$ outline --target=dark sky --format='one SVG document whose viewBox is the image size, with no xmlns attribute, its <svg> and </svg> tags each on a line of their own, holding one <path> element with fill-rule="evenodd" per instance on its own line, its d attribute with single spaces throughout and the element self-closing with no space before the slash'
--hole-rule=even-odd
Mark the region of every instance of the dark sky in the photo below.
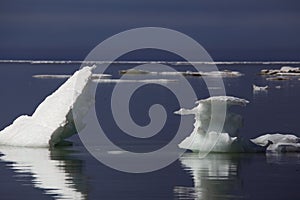
<svg viewBox="0 0 300 200">
<path fill-rule="evenodd" d="M 108 37 L 125 30 L 133 28 L 150 26 L 170 28 L 185 33 L 202 44 L 215 60 L 299 60 L 300 40 L 300 2 L 296 0 L 228 0 L 224 1 L 216 0 L 0 0 L 0 59 L 84 59 L 90 50 Z"/>
</svg>

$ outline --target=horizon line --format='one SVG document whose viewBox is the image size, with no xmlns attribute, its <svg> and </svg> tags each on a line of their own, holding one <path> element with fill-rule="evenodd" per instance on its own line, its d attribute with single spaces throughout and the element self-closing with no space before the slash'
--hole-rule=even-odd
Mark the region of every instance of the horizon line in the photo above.
<svg viewBox="0 0 300 200">
<path fill-rule="evenodd" d="M 196 64 L 217 65 L 234 65 L 241 64 L 245 65 L 246 64 L 251 65 L 260 64 L 265 65 L 272 64 L 300 64 L 300 61 L 136 61 L 132 60 L 128 61 L 97 61 L 65 60 L 22 60 L 6 59 L 4 60 L 0 60 L 0 63 L 22 64 L 161 64 L 182 65 L 191 65 Z"/>
</svg>

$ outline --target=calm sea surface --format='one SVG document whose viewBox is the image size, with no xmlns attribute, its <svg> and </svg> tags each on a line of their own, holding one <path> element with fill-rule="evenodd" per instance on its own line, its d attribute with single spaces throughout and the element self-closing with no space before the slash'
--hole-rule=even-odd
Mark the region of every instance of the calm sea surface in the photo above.
<svg viewBox="0 0 300 200">
<path fill-rule="evenodd" d="M 271 155 L 257 154 L 212 154 L 201 160 L 195 154 L 187 153 L 167 167 L 154 172 L 142 174 L 132 174 L 120 172 L 109 168 L 96 160 L 88 153 L 77 135 L 69 139 L 75 144 L 71 147 L 59 148 L 53 150 L 43 149 L 0 147 L 0 173 L 1 177 L 0 186 L 0 195 L 1 199 L 68 199 L 174 199 L 299 199 L 300 171 L 300 155 L 296 154 Z M 293 133 L 300 136 L 299 114 L 300 90 L 300 81 L 297 77 L 287 81 L 267 81 L 265 77 L 257 75 L 260 70 L 266 68 L 280 68 L 282 65 L 250 65 L 237 64 L 218 66 L 220 70 L 233 70 L 241 72 L 244 76 L 233 78 L 224 78 L 224 83 L 227 95 L 235 96 L 249 100 L 250 104 L 246 107 L 232 109 L 244 117 L 244 127 L 240 130 L 241 134 L 248 138 L 252 138 L 265 133 Z M 0 90 L 1 94 L 0 115 L 0 129 L 4 128 L 20 115 L 25 114 L 32 114 L 34 110 L 45 97 L 61 85 L 66 80 L 62 79 L 36 79 L 31 76 L 38 74 L 71 74 L 79 68 L 80 64 L 27 64 L 1 63 L 0 68 Z M 148 151 L 162 146 L 170 140 L 177 130 L 180 117 L 172 114 L 180 108 L 173 94 L 157 84 L 150 84 L 135 95 L 134 102 L 130 107 L 132 116 L 136 123 L 142 125 L 149 123 L 147 115 L 149 105 L 156 103 L 164 105 L 168 115 L 167 123 L 160 134 L 151 140 L 135 140 L 124 134 L 117 126 L 113 119 L 109 103 L 114 83 L 106 83 L 98 86 L 95 105 L 100 123 L 114 142 L 124 148 Z M 186 77 L 197 93 L 199 99 L 209 97 L 203 81 L 200 77 Z M 134 66 L 127 64 L 113 64 L 106 73 L 112 74 L 112 78 L 119 78 L 119 70 L 128 69 Z M 253 93 L 252 84 L 263 86 L 268 84 L 270 88 L 267 92 Z M 182 71 L 190 70 L 188 66 L 176 65 L 175 69 Z"/>
</svg>

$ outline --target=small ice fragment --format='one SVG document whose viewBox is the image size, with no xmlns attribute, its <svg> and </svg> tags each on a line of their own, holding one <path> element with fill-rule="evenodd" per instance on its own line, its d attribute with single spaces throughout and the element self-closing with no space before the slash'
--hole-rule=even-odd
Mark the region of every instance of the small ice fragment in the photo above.
<svg viewBox="0 0 300 200">
<path fill-rule="evenodd" d="M 258 86 L 253 84 L 253 91 L 267 91 L 269 88 L 269 86 Z"/>
</svg>

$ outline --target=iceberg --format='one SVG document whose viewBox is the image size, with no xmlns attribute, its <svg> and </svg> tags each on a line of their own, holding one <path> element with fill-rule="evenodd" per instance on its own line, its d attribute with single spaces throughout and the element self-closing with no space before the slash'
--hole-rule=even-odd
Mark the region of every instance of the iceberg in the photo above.
<svg viewBox="0 0 300 200">
<path fill-rule="evenodd" d="M 181 109 L 174 114 L 187 115 L 191 114 L 195 116 L 194 129 L 190 136 L 183 140 L 179 145 L 180 148 L 187 149 L 194 151 L 200 151 L 198 150 L 206 151 L 210 151 L 213 144 L 214 148 L 211 151 L 218 152 L 229 152 L 232 144 L 236 139 L 239 130 L 242 126 L 243 122 L 242 116 L 238 114 L 228 112 L 231 106 L 237 105 L 240 106 L 245 106 L 249 102 L 246 100 L 234 97 L 226 96 L 215 96 L 202 100 L 196 101 L 197 106 L 191 109 Z M 222 132 L 218 133 L 213 131 L 208 132 L 208 128 L 211 120 L 211 103 L 225 103 L 226 105 L 227 112 Z M 216 139 L 218 141 L 216 144 Z"/>
<path fill-rule="evenodd" d="M 230 107 L 235 105 L 240 106 L 246 106 L 249 102 L 249 101 L 235 97 L 225 96 L 215 96 L 202 100 L 196 101 L 197 106 L 191 109 L 181 109 L 174 114 L 187 115 L 194 115 L 195 122 L 194 124 L 194 128 L 190 136 L 184 139 L 179 145 L 180 148 L 190 150 L 194 152 L 271 152 L 275 152 L 279 153 L 284 152 L 296 152 L 300 151 L 300 138 L 294 135 L 288 134 L 266 134 L 253 139 L 246 139 L 239 135 L 239 130 L 243 124 L 243 120 L 242 116 L 235 113 L 230 113 Z M 212 102 L 217 103 L 227 103 L 227 113 L 222 132 L 208 131 L 208 127 L 211 120 L 211 106 Z"/>
<path fill-rule="evenodd" d="M 89 107 L 92 103 L 89 97 L 88 88 L 92 73 L 93 67 L 85 67 L 75 72 L 63 85 L 62 85 L 54 92 L 50 95 L 37 107 L 32 116 L 24 115 L 19 117 L 10 125 L 1 131 L 0 132 L 0 145 L 20 146 L 27 147 L 46 147 L 55 146 L 63 142 L 65 138 L 67 138 L 78 132 L 77 131 L 74 122 L 74 118 L 72 110 L 75 106 L 78 106 L 80 110 L 80 115 L 76 116 L 76 120 L 79 121 L 87 112 Z M 83 129 L 84 123 L 83 125 L 78 127 Z"/>
</svg>

